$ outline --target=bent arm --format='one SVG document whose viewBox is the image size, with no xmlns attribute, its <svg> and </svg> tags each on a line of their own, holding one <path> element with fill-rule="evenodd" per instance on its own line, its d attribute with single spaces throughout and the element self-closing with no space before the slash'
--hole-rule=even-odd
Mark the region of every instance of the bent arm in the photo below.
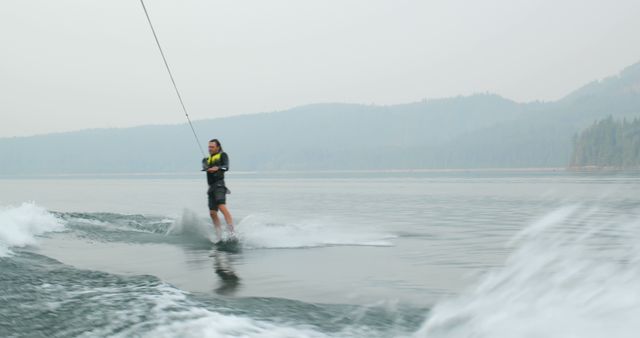
<svg viewBox="0 0 640 338">
<path fill-rule="evenodd" d="M 227 154 L 226 153 L 222 153 L 221 158 L 221 162 L 219 166 L 219 169 L 226 172 L 227 171 L 229 170 L 229 159 Z"/>
</svg>

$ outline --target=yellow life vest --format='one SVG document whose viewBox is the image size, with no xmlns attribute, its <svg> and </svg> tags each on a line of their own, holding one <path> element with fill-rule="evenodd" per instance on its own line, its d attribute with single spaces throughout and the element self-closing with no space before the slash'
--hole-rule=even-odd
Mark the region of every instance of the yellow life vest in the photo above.
<svg viewBox="0 0 640 338">
<path fill-rule="evenodd" d="M 215 163 L 219 161 L 221 157 L 222 152 L 220 152 L 214 155 L 210 155 L 207 161 L 208 165 L 210 166 Z"/>
</svg>

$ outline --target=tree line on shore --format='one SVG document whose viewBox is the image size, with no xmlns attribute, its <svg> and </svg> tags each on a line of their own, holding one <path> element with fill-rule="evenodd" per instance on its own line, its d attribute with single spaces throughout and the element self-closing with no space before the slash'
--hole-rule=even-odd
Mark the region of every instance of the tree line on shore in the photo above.
<svg viewBox="0 0 640 338">
<path fill-rule="evenodd" d="M 573 168 L 590 168 L 633 169 L 640 169 L 640 118 L 617 120 L 610 116 L 608 118 L 602 119 L 595 122 L 589 127 L 578 134 L 574 135 L 574 144 L 572 157 L 570 166 Z"/>
</svg>

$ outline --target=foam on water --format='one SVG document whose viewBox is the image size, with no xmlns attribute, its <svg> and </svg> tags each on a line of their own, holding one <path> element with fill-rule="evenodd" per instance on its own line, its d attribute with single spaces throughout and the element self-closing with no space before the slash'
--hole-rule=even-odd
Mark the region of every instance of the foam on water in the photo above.
<svg viewBox="0 0 640 338">
<path fill-rule="evenodd" d="M 263 214 L 255 214 L 244 217 L 236 225 L 236 231 L 245 248 L 301 248 L 339 245 L 358 246 L 392 246 L 390 239 L 397 237 L 389 232 L 378 230 L 370 226 L 342 221 L 338 222 L 330 218 L 314 219 L 302 219 Z M 172 220 L 165 217 L 136 215 L 127 215 L 107 213 L 60 213 L 59 217 L 69 223 L 67 227 L 84 232 L 89 232 L 94 239 L 99 238 L 105 240 L 173 241 L 179 238 L 187 238 L 190 243 L 212 242 L 216 240 L 213 226 L 209 217 L 189 209 L 184 209 L 180 217 Z M 159 237 L 137 236 L 130 232 L 163 235 Z M 220 215 L 224 230 L 223 235 L 227 235 L 224 219 Z M 124 236 L 117 236 L 120 232 Z"/>
<path fill-rule="evenodd" d="M 236 227 L 244 245 L 253 248 L 292 248 L 315 247 L 334 245 L 384 246 L 391 246 L 392 244 L 389 240 L 395 237 L 394 235 L 357 224 L 341 224 L 330 219 L 317 219 L 301 220 L 262 214 L 246 216 Z"/>
<path fill-rule="evenodd" d="M 0 257 L 4 257 L 12 253 L 10 247 L 22 247 L 28 245 L 36 245 L 36 236 L 51 231 L 59 231 L 65 229 L 62 221 L 44 209 L 32 203 L 24 203 L 18 207 L 10 206 L 0 207 Z"/>
<path fill-rule="evenodd" d="M 29 337 L 51 336 L 65 337 L 373 337 L 406 336 L 417 328 L 423 316 L 416 316 L 412 308 L 394 307 L 388 308 L 314 304 L 279 298 L 223 298 L 200 293 L 194 294 L 181 290 L 151 275 L 118 275 L 97 271 L 77 269 L 47 257 L 27 251 L 19 251 L 9 260 L 0 258 L 0 337 L 22 336 Z"/>
<path fill-rule="evenodd" d="M 202 219 L 196 212 L 189 209 L 184 209 L 180 218 L 174 221 L 168 229 L 166 233 L 168 235 L 181 235 L 199 239 L 213 241 L 214 239 L 213 225 L 210 219 Z"/>
<path fill-rule="evenodd" d="M 142 215 L 136 214 L 131 215 L 112 213 L 99 212 L 95 213 L 82 213 L 73 212 L 69 213 L 56 213 L 56 215 L 66 221 L 68 226 L 74 228 L 91 229 L 110 232 L 127 231 L 162 234 L 165 234 L 175 221 L 166 217 Z"/>
<path fill-rule="evenodd" d="M 209 310 L 190 301 L 184 292 L 166 284 L 160 284 L 154 287 L 156 292 L 149 292 L 139 295 L 141 305 L 122 309 L 120 314 L 109 314 L 115 317 L 119 316 L 145 318 L 124 329 L 117 325 L 100 327 L 85 333 L 82 337 L 104 336 L 117 337 L 128 337 L 132 336 L 145 337 L 226 337 L 234 336 L 249 337 L 325 337 L 325 335 L 310 328 L 298 328 L 257 320 L 242 316 L 221 313 Z M 93 299 L 98 302 L 108 305 L 109 299 Z M 100 292 L 101 294 L 122 293 L 122 290 L 115 290 L 111 292 Z"/>
<path fill-rule="evenodd" d="M 575 206 L 570 206 L 554 211 L 533 224 L 518 235 L 512 243 L 516 248 L 504 267 L 489 273 L 473 288 L 452 299 L 444 301 L 436 305 L 416 336 L 458 338 L 466 337 L 485 338 L 538 337 L 542 338 L 637 337 L 640 330 L 640 322 L 636 320 L 640 315 L 640 223 L 637 219 L 616 217 L 615 213 Z"/>
</svg>

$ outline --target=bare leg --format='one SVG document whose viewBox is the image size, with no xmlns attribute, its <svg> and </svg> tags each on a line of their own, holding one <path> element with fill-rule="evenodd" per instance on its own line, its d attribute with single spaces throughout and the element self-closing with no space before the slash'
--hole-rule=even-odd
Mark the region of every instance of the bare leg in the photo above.
<svg viewBox="0 0 640 338">
<path fill-rule="evenodd" d="M 221 223 L 216 211 L 214 210 L 210 210 L 210 215 L 212 219 L 213 222 L 216 235 L 218 241 L 221 240 Z"/>
<path fill-rule="evenodd" d="M 221 212 L 223 213 L 225 220 L 226 223 L 231 234 L 235 234 L 234 226 L 232 217 L 228 209 L 225 204 L 220 204 L 218 207 Z"/>
</svg>

